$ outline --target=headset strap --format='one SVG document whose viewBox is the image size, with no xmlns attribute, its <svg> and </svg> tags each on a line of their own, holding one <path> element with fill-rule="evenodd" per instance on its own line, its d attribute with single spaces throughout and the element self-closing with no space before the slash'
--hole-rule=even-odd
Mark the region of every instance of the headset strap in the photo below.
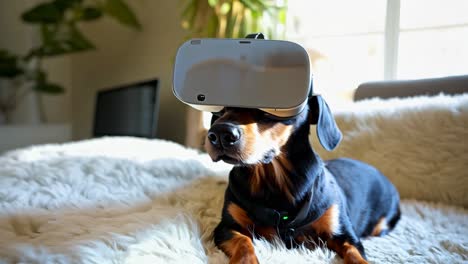
<svg viewBox="0 0 468 264">
<path fill-rule="evenodd" d="M 265 39 L 265 37 L 263 33 L 259 32 L 257 33 L 253 33 L 249 34 L 244 38 L 251 39 Z"/>
</svg>

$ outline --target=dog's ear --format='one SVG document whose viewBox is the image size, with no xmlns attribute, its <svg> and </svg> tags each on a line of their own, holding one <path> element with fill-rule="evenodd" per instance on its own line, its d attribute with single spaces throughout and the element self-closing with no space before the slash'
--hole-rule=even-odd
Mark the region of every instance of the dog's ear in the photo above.
<svg viewBox="0 0 468 264">
<path fill-rule="evenodd" d="M 336 148 L 340 142 L 342 138 L 342 134 L 338 127 L 330 110 L 327 104 L 323 98 L 319 95 L 316 95 L 309 97 L 308 101 L 309 109 L 309 122 L 312 124 L 316 124 L 316 132 L 319 140 L 321 144 L 326 150 L 330 151 Z"/>
</svg>

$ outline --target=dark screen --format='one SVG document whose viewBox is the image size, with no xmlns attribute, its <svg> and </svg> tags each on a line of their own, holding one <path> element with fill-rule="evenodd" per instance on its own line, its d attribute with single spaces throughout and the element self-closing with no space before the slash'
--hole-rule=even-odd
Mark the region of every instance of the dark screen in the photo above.
<svg viewBox="0 0 468 264">
<path fill-rule="evenodd" d="M 109 90 L 99 92 L 97 96 L 95 116 L 94 132 L 94 136 L 133 136 L 154 138 L 156 134 L 157 110 L 157 81 L 151 81 L 138 84 L 130 85 Z"/>
</svg>

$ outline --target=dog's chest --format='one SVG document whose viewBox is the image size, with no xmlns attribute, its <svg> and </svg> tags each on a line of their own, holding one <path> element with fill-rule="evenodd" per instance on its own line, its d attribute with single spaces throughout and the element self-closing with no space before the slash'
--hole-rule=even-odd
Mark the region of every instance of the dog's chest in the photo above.
<svg viewBox="0 0 468 264">
<path fill-rule="evenodd" d="M 308 196 L 309 201 L 303 200 L 299 206 L 293 207 L 290 203 L 288 207 L 294 209 L 287 212 L 288 203 L 282 203 L 286 210 L 282 211 L 275 207 L 273 202 L 272 207 L 265 207 L 264 203 L 260 202 L 241 196 L 240 200 L 236 199 L 238 203 L 232 202 L 227 208 L 229 213 L 233 218 L 244 230 L 246 234 L 262 237 L 270 240 L 276 237 L 280 238 L 288 245 L 298 244 L 308 241 L 318 241 L 318 239 L 326 240 L 334 234 L 339 233 L 339 205 L 331 203 L 331 199 L 322 200 L 314 199 Z"/>
<path fill-rule="evenodd" d="M 243 209 L 236 205 L 231 205 L 228 210 L 235 220 L 249 235 L 253 235 L 257 237 L 262 237 L 268 240 L 272 240 L 279 237 L 288 247 L 307 242 L 313 242 L 318 243 L 320 240 L 325 241 L 335 234 L 339 234 L 339 211 L 337 205 L 333 205 L 324 212 L 321 216 L 314 220 L 297 226 L 290 226 L 282 223 L 280 219 L 278 224 L 272 224 L 268 225 L 256 221 Z"/>
</svg>

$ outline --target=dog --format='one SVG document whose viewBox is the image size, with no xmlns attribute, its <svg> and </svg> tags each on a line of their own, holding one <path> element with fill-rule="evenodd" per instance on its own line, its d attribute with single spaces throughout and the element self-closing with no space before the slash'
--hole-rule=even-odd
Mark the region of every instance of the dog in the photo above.
<svg viewBox="0 0 468 264">
<path fill-rule="evenodd" d="M 365 251 L 360 239 L 369 236 L 383 236 L 394 228 L 400 217 L 399 195 L 396 189 L 388 179 L 375 168 L 363 162 L 346 158 L 322 161 L 312 148 L 309 139 L 310 126 L 315 124 L 319 141 L 324 148 L 329 151 L 333 150 L 342 139 L 342 135 L 327 104 L 321 96 L 315 95 L 308 98 L 307 106 L 299 115 L 289 118 L 279 118 L 257 109 L 235 108 L 227 107 L 213 117 L 211 126 L 205 139 L 205 148 L 213 161 L 223 161 L 235 165 L 229 175 L 229 182 L 225 194 L 221 220 L 213 234 L 214 242 L 229 258 L 231 263 L 258 263 L 252 240 L 255 237 L 262 237 L 268 240 L 281 239 L 289 249 L 302 244 L 312 249 L 321 244 L 336 252 L 347 263 L 367 263 Z"/>
</svg>

